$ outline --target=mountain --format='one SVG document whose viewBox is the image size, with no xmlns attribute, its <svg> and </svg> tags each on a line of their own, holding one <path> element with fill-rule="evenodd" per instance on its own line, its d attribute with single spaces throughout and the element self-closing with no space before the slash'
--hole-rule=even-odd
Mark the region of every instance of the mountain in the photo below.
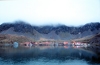
<svg viewBox="0 0 100 65">
<path fill-rule="evenodd" d="M 0 25 L 0 34 L 8 34 L 21 35 L 25 36 L 29 38 L 31 38 L 35 40 L 40 40 L 42 38 L 48 39 L 63 40 L 68 40 L 82 38 L 84 37 L 98 34 L 100 31 L 100 23 L 99 22 L 93 23 L 89 23 L 82 26 L 75 27 L 73 26 L 60 25 L 54 26 L 50 25 L 44 26 L 37 26 L 31 25 L 27 23 L 20 21 L 19 22 L 13 23 L 4 23 Z"/>
</svg>

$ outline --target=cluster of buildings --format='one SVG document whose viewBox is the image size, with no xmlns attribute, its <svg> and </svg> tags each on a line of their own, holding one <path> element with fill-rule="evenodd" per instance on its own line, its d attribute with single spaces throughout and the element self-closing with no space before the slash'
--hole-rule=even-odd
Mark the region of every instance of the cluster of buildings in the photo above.
<svg viewBox="0 0 100 65">
<path fill-rule="evenodd" d="M 32 46 L 84 46 L 86 47 L 90 44 L 78 42 L 66 42 L 68 41 L 61 42 L 49 41 L 44 41 L 40 42 L 26 42 L 21 44 L 27 47 Z"/>
</svg>

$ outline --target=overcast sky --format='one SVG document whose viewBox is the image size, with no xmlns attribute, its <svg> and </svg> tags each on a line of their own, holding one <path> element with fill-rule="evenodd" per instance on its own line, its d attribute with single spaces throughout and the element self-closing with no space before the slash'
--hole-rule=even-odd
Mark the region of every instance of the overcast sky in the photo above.
<svg viewBox="0 0 100 65">
<path fill-rule="evenodd" d="M 70 25 L 77 26 L 85 24 L 91 22 L 100 22 L 100 0 L 29 0 L 27 1 L 23 0 L 19 1 L 17 0 L 13 1 L 9 0 L 11 1 L 0 1 L 0 24 L 6 22 L 12 22 L 21 20 L 27 22 L 31 24 L 38 25 L 55 24 L 53 25 L 57 24 L 61 24 Z"/>
</svg>

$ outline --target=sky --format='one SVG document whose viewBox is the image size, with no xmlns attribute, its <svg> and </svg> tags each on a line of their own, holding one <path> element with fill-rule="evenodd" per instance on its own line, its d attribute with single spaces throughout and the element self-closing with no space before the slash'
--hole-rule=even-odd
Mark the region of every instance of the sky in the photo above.
<svg viewBox="0 0 100 65">
<path fill-rule="evenodd" d="M 0 3 L 0 24 L 7 22 L 24 21 L 31 24 L 36 25 L 48 25 L 48 24 L 52 25 L 61 24 L 68 25 L 77 26 L 92 22 L 100 22 L 100 0 L 27 0 L 29 1 L 23 0 L 13 0 L 15 1 L 11 0 L 7 1 L 5 0 L 1 0 Z"/>
</svg>

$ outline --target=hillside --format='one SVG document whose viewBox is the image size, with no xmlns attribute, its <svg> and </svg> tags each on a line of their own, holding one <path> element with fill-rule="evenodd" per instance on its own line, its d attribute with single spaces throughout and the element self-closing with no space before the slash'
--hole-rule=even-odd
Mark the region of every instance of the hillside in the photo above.
<svg viewBox="0 0 100 65">
<path fill-rule="evenodd" d="M 98 34 L 97 34 L 92 38 L 90 39 L 89 43 L 97 46 L 100 45 L 100 33 Z"/>
<path fill-rule="evenodd" d="M 27 42 L 30 41 L 28 42 L 32 41 L 32 40 L 24 36 L 11 35 L 7 34 L 0 34 L 0 44 L 9 43 L 17 42 L 20 43 Z"/>
<path fill-rule="evenodd" d="M 90 36 L 85 37 L 78 39 L 74 39 L 73 41 L 86 43 L 89 43 L 94 46 L 99 45 L 100 45 L 100 33 L 98 33 L 98 34 Z"/>
</svg>

